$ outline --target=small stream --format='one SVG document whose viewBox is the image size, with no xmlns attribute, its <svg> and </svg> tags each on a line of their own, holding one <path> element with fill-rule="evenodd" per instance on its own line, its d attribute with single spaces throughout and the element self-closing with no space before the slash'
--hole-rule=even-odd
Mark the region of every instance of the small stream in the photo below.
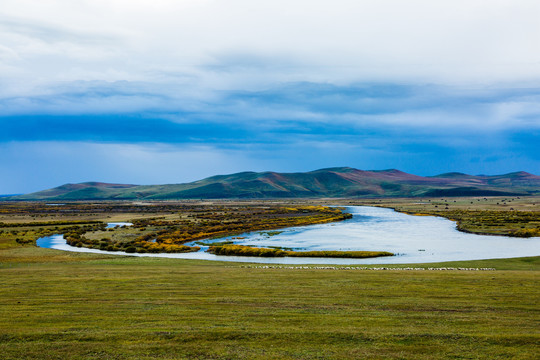
<svg viewBox="0 0 540 360">
<path fill-rule="evenodd" d="M 476 235 L 457 231 L 455 223 L 444 218 L 429 216 L 414 216 L 396 212 L 391 209 L 362 206 L 349 206 L 346 211 L 354 214 L 352 219 L 334 223 L 287 228 L 274 231 L 257 231 L 240 235 L 204 241 L 209 243 L 229 240 L 241 245 L 253 245 L 259 247 L 282 247 L 300 251 L 317 250 L 344 250 L 389 251 L 397 256 L 361 259 L 321 258 L 303 258 L 285 257 L 275 258 L 224 256 L 213 255 L 205 252 L 208 246 L 201 246 L 201 251 L 192 253 L 130 254 L 122 252 L 109 252 L 96 249 L 79 248 L 67 245 L 62 235 L 54 235 L 37 239 L 37 245 L 41 247 L 69 251 L 101 253 L 147 257 L 157 257 L 225 261 L 281 264 L 404 264 L 519 257 L 540 255 L 540 238 L 518 238 L 503 236 Z M 129 223 L 110 223 L 108 227 L 129 226 Z M 192 242 L 185 245 L 197 245 Z"/>
<path fill-rule="evenodd" d="M 127 222 L 114 222 L 110 223 L 107 223 L 106 229 L 120 227 L 128 226 L 132 226 L 134 224 Z"/>
</svg>

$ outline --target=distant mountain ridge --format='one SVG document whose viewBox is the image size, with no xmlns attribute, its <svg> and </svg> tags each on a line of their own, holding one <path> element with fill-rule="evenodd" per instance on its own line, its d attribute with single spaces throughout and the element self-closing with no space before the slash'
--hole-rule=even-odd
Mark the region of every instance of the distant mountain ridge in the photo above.
<svg viewBox="0 0 540 360">
<path fill-rule="evenodd" d="M 54 188 L 29 194 L 7 197 L 1 200 L 169 200 L 192 199 L 254 199 L 277 198 L 398 197 L 464 196 L 500 196 L 540 195 L 540 176 L 521 171 L 502 175 L 470 175 L 456 172 L 424 177 L 406 173 L 395 169 L 370 171 L 360 170 L 348 167 L 338 167 L 317 170 L 303 173 L 247 172 L 214 176 L 193 182 L 180 184 L 152 185 L 113 184 L 97 182 L 90 182 L 75 184 L 67 184 Z"/>
</svg>

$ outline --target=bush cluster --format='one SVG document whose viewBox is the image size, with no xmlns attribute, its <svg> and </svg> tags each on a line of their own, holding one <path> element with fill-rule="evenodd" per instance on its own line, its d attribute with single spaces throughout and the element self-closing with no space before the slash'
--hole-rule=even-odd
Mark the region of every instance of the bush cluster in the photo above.
<svg viewBox="0 0 540 360">
<path fill-rule="evenodd" d="M 393 253 L 381 251 L 286 251 L 279 249 L 265 248 L 261 248 L 242 245 L 222 245 L 220 246 L 210 246 L 207 251 L 217 255 L 240 256 L 269 257 L 283 257 L 287 256 L 292 257 L 321 257 L 344 258 L 368 258 L 386 256 L 393 256 Z"/>
</svg>

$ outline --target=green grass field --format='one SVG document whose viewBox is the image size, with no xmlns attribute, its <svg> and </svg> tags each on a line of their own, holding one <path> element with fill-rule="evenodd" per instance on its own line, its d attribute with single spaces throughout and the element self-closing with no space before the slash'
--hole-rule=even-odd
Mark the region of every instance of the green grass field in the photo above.
<svg viewBox="0 0 540 360">
<path fill-rule="evenodd" d="M 404 265 L 383 265 L 389 268 L 422 267 L 496 268 L 492 271 L 360 270 L 339 270 L 308 268 L 265 268 L 243 264 L 76 253 L 37 248 L 32 244 L 35 238 L 56 229 L 26 224 L 35 221 L 65 220 L 65 216 L 53 213 L 41 214 L 16 204 L 14 210 L 7 209 L 0 217 L 5 223 L 24 223 L 16 227 L 4 227 L 0 237 L 0 359 L 407 359 L 538 359 L 540 352 L 540 256 L 524 258 Z M 155 208 L 151 213 L 135 214 L 127 207 L 125 212 L 94 214 L 95 208 L 89 208 L 88 213 L 70 214 L 69 221 L 82 218 L 86 221 L 114 218 L 119 221 L 161 215 Z M 406 211 L 431 205 L 419 204 L 398 200 Z M 520 210 L 530 210 L 535 199 L 523 201 Z M 502 206 L 493 200 L 493 205 L 477 205 L 481 211 Z"/>
<path fill-rule="evenodd" d="M 459 262 L 427 265 L 496 267 L 496 271 L 351 271 L 304 269 L 300 270 L 247 268 L 240 264 L 168 259 L 118 257 L 88 254 L 73 254 L 52 250 L 27 247 L 0 251 L 0 353 L 3 359 L 322 359 L 441 359 L 535 359 L 540 352 L 539 275 L 540 257 L 516 259 Z"/>
</svg>

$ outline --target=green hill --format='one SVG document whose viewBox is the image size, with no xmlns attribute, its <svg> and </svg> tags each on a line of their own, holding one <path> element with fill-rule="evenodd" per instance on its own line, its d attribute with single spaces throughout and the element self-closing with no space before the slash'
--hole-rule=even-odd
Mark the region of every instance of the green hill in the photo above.
<svg viewBox="0 0 540 360">
<path fill-rule="evenodd" d="M 304 173 L 248 172 L 215 176 L 189 183 L 160 185 L 137 185 L 90 182 L 78 184 L 68 184 L 34 193 L 2 198 L 4 200 L 45 200 L 49 201 L 76 200 L 138 200 L 209 199 L 238 198 L 242 199 L 277 198 L 359 197 L 406 197 L 437 196 L 505 196 L 536 195 L 540 194 L 540 176 L 522 172 L 491 176 L 480 175 L 476 176 L 459 173 L 448 173 L 430 177 L 424 177 L 406 173 L 394 169 L 378 171 L 365 171 L 347 167 L 338 167 L 318 170 Z"/>
</svg>

